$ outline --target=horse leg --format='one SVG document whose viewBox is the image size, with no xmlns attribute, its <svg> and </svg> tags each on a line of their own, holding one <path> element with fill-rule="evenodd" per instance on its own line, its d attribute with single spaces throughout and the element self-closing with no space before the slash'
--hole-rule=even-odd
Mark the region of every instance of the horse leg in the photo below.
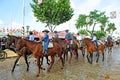
<svg viewBox="0 0 120 80">
<path fill-rule="evenodd" d="M 48 58 L 48 56 L 45 56 L 47 61 L 47 64 L 50 65 L 49 61 L 50 61 Z"/>
<path fill-rule="evenodd" d="M 50 72 L 50 70 L 52 67 L 54 63 L 54 56 L 55 55 L 51 56 L 51 63 L 49 69 L 48 67 L 48 72 Z"/>
<path fill-rule="evenodd" d="M 75 51 L 76 55 L 76 59 L 78 62 L 78 50 L 77 49 Z"/>
<path fill-rule="evenodd" d="M 70 50 L 70 58 L 69 63 L 71 63 L 72 55 L 72 50 Z"/>
<path fill-rule="evenodd" d="M 103 57 L 102 61 L 104 61 L 104 50 L 102 53 Z"/>
<path fill-rule="evenodd" d="M 93 53 L 90 54 L 91 60 L 91 65 L 93 61 Z"/>
<path fill-rule="evenodd" d="M 61 69 L 65 68 L 64 67 L 64 61 L 61 55 L 60 58 L 60 59 L 62 63 L 62 68 Z"/>
<path fill-rule="evenodd" d="M 43 58 L 45 57 L 42 57 L 41 60 L 41 65 L 43 65 Z"/>
<path fill-rule="evenodd" d="M 27 56 L 24 52 L 23 56 L 27 65 L 27 72 L 29 70 L 29 66 L 27 58 Z"/>
<path fill-rule="evenodd" d="M 83 57 L 84 59 L 85 52 L 84 48 L 81 49 Z"/>
<path fill-rule="evenodd" d="M 14 69 L 17 63 L 21 56 L 22 55 L 18 55 L 17 59 L 15 61 L 13 68 L 12 67 L 12 72 L 14 72 Z"/>
<path fill-rule="evenodd" d="M 37 63 L 38 69 L 37 78 L 40 74 L 40 70 L 41 66 L 40 61 L 40 57 L 37 57 Z"/>
<path fill-rule="evenodd" d="M 90 54 L 87 54 L 87 59 L 90 64 L 89 55 Z"/>
<path fill-rule="evenodd" d="M 99 53 L 97 53 L 97 58 L 96 62 L 98 63 L 99 57 Z"/>
</svg>

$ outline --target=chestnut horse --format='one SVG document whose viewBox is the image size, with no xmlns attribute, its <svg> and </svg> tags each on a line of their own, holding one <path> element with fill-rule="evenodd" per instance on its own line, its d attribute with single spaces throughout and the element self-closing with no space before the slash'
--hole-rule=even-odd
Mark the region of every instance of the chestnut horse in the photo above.
<svg viewBox="0 0 120 80">
<path fill-rule="evenodd" d="M 101 43 L 99 44 L 97 50 L 95 44 L 93 43 L 91 39 L 87 38 L 84 38 L 83 41 L 83 45 L 87 47 L 87 56 L 88 62 L 92 64 L 93 60 L 93 52 L 97 52 L 96 57 L 97 55 L 97 59 L 96 62 L 98 62 L 99 58 L 99 54 L 101 50 L 103 56 L 102 61 L 104 61 L 104 51 L 105 47 L 104 44 Z M 89 56 L 90 54 L 91 61 L 89 60 Z"/>
<path fill-rule="evenodd" d="M 112 52 L 113 43 L 112 40 L 108 40 L 106 43 L 106 47 L 108 48 L 108 53 Z"/>
<path fill-rule="evenodd" d="M 26 47 L 30 50 L 31 50 L 32 54 L 33 54 L 37 61 L 38 71 L 37 76 L 41 75 L 40 74 L 40 69 L 45 69 L 43 68 L 42 68 L 40 62 L 40 57 L 41 59 L 44 55 L 43 54 L 43 48 L 41 43 L 39 42 L 40 43 L 36 42 L 30 41 L 26 39 L 21 39 L 23 38 L 19 39 L 18 39 L 16 48 L 19 49 L 20 49 L 21 46 L 25 46 Z M 49 48 L 48 51 L 48 56 L 51 56 L 51 63 L 49 68 L 48 69 L 49 72 L 50 70 L 51 69 L 53 64 L 54 64 L 54 57 L 57 53 L 59 58 L 60 56 L 60 59 L 62 63 L 62 70 L 64 67 L 64 62 L 62 56 L 62 46 L 55 42 L 53 44 L 54 47 L 53 48 Z"/>
</svg>

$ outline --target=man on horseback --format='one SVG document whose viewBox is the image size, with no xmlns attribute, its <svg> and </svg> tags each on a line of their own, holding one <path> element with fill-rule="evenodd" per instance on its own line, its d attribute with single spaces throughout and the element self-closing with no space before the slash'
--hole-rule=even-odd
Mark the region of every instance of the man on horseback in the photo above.
<svg viewBox="0 0 120 80">
<path fill-rule="evenodd" d="M 29 40 L 34 41 L 34 36 L 32 31 L 30 31 L 29 34 Z"/>
<path fill-rule="evenodd" d="M 48 36 L 49 31 L 48 30 L 44 30 L 42 31 L 44 34 L 44 38 L 43 36 L 42 41 L 44 41 L 44 47 L 43 45 L 44 51 L 44 55 L 47 56 L 48 52 L 49 39 L 49 34 Z"/>
<path fill-rule="evenodd" d="M 113 44 L 112 39 L 113 38 L 109 35 L 108 34 L 107 40 L 107 44 Z"/>
<path fill-rule="evenodd" d="M 110 35 L 107 37 L 107 41 L 112 41 L 112 37 Z"/>
<path fill-rule="evenodd" d="M 54 38 L 58 39 L 59 35 L 58 35 L 57 31 L 54 31 Z"/>
<path fill-rule="evenodd" d="M 97 38 L 95 33 L 93 33 L 92 40 L 93 43 L 95 43 L 97 49 L 98 47 Z"/>
<path fill-rule="evenodd" d="M 69 30 L 65 30 L 66 33 L 65 38 L 66 44 L 70 46 L 70 43 L 72 39 L 72 36 L 70 32 L 69 34 Z"/>
</svg>

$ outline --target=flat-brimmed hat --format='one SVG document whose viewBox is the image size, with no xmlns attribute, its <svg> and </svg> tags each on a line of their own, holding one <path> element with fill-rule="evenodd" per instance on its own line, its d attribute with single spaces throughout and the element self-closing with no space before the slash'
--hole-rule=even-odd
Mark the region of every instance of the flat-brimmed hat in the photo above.
<svg viewBox="0 0 120 80">
<path fill-rule="evenodd" d="M 44 32 L 48 33 L 50 32 L 46 29 L 41 32 Z"/>
</svg>

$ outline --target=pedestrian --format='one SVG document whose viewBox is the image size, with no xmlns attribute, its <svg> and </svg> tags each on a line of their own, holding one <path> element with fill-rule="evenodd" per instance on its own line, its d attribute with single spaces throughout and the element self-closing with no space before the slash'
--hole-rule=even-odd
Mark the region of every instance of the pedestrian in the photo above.
<svg viewBox="0 0 120 80">
<path fill-rule="evenodd" d="M 44 30 L 42 31 L 44 34 L 44 38 L 43 36 L 42 41 L 44 41 L 43 47 L 44 49 L 44 55 L 47 56 L 48 55 L 48 51 L 49 39 L 49 34 L 48 36 L 49 31 L 48 30 Z"/>
<path fill-rule="evenodd" d="M 32 31 L 30 31 L 29 34 L 29 40 L 34 41 L 34 36 Z"/>
</svg>

